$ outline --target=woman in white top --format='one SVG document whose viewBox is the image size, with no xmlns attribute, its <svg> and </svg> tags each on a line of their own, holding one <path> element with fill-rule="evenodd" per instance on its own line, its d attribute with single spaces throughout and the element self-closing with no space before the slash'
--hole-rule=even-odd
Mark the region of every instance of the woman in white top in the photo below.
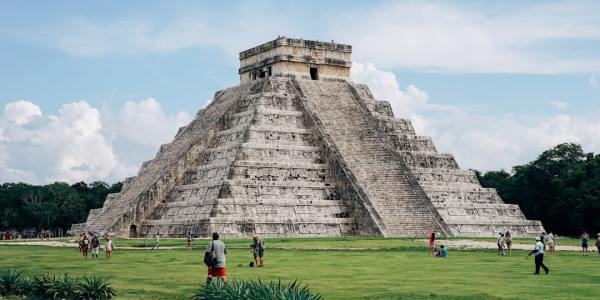
<svg viewBox="0 0 600 300">
<path fill-rule="evenodd" d="M 106 254 L 107 261 L 108 260 L 110 260 L 112 258 L 113 244 L 111 237 L 107 237 L 107 241 L 104 246 Z"/>
</svg>

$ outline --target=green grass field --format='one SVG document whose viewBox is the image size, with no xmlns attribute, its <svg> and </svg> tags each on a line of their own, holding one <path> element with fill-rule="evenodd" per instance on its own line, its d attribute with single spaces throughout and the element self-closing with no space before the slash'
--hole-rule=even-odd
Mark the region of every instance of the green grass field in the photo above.
<svg viewBox="0 0 600 300">
<path fill-rule="evenodd" d="M 250 240 L 225 240 L 229 248 L 228 263 L 229 279 L 251 279 L 292 281 L 297 279 L 328 299 L 417 299 L 434 298 L 453 299 L 528 298 L 597 299 L 600 280 L 600 257 L 595 252 L 586 257 L 577 252 L 562 251 L 556 256 L 546 257 L 546 264 L 552 269 L 549 275 L 533 276 L 533 257 L 526 258 L 527 251 L 514 251 L 511 257 L 498 257 L 494 250 L 451 250 L 449 259 L 428 257 L 423 241 L 410 239 L 313 238 L 309 239 L 271 239 L 267 240 L 266 265 L 265 269 L 251 268 L 247 266 L 252 259 L 248 247 Z M 189 299 L 205 280 L 206 268 L 202 263 L 203 251 L 199 250 L 207 241 L 195 241 L 195 250 L 184 249 L 155 251 L 143 250 L 119 250 L 118 246 L 143 246 L 143 240 L 118 240 L 113 260 L 83 260 L 76 248 L 63 248 L 40 246 L 13 246 L 0 244 L 0 270 L 14 268 L 31 275 L 49 272 L 56 274 L 67 272 L 74 275 L 101 274 L 109 278 L 117 291 L 119 299 Z M 182 240 L 162 240 L 161 246 L 183 246 L 186 242 Z"/>
</svg>

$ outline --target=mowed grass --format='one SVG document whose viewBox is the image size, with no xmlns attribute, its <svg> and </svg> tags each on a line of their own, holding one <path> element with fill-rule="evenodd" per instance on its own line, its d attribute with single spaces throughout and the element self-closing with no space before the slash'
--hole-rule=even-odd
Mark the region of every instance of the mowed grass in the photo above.
<svg viewBox="0 0 600 300">
<path fill-rule="evenodd" d="M 533 257 L 527 258 L 527 251 L 514 251 L 512 256 L 500 257 L 492 250 L 450 250 L 450 257 L 446 259 L 428 257 L 423 241 L 409 239 L 329 238 L 311 239 L 267 239 L 266 267 L 262 269 L 247 267 L 252 258 L 249 248 L 250 240 L 224 240 L 229 247 L 228 264 L 229 279 L 251 279 L 292 281 L 299 280 L 328 299 L 428 299 L 432 298 L 455 299 L 525 298 L 582 299 L 597 299 L 600 282 L 600 257 L 595 252 L 586 257 L 577 252 L 562 251 L 556 256 L 546 256 L 546 264 L 552 269 L 549 275 L 533 275 Z M 116 250 L 112 261 L 105 261 L 102 252 L 99 261 L 82 259 L 76 248 L 60 248 L 40 246 L 12 246 L 0 244 L 0 270 L 14 268 L 32 275 L 50 272 L 54 274 L 70 273 L 74 275 L 99 274 L 109 277 L 120 299 L 189 299 L 206 279 L 206 268 L 202 262 L 204 241 L 195 241 L 195 250 L 184 249 L 155 251 L 143 250 Z M 185 246 L 184 240 L 164 240 L 160 245 Z M 119 240 L 117 245 L 135 245 L 140 240 Z M 149 238 L 148 245 L 154 243 Z"/>
</svg>

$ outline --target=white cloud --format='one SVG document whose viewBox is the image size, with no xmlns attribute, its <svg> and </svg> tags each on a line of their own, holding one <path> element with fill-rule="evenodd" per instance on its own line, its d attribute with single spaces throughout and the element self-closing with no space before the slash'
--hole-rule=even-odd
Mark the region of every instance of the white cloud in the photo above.
<svg viewBox="0 0 600 300">
<path fill-rule="evenodd" d="M 174 116 L 167 116 L 154 98 L 137 102 L 130 101 L 113 117 L 111 111 L 106 111 L 102 114 L 83 100 L 62 105 L 57 114 L 43 115 L 41 109 L 32 102 L 21 100 L 8 103 L 4 109 L 4 117 L 0 119 L 0 182 L 21 181 L 32 183 L 46 183 L 54 181 L 76 182 L 82 180 L 88 181 L 97 180 L 116 181 L 135 174 L 142 161 L 152 158 L 161 143 L 168 142 L 174 135 L 178 127 L 183 125 L 189 121 L 189 116 L 185 113 L 180 113 Z"/>
<path fill-rule="evenodd" d="M 432 136 L 434 143 L 439 151 L 453 154 L 461 167 L 482 170 L 508 169 L 516 165 L 525 163 L 534 159 L 543 151 L 560 143 L 573 142 L 582 144 L 585 151 L 600 152 L 600 114 L 600 110 L 586 115 L 575 115 L 561 114 L 542 116 L 524 114 L 492 115 L 481 114 L 476 108 L 437 105 L 425 101 L 414 107 L 414 111 L 409 116 L 418 135 Z M 368 84 L 376 98 L 383 100 L 390 100 L 396 116 L 408 116 L 400 108 L 412 105 L 416 101 L 410 97 L 393 97 L 393 95 L 403 95 L 407 94 L 400 89 L 393 73 L 377 69 L 374 65 L 370 64 L 370 68 L 357 68 L 352 76 L 354 81 Z M 377 96 L 384 95 L 384 99 Z"/>
<path fill-rule="evenodd" d="M 357 62 L 352 65 L 350 77 L 353 81 L 367 84 L 371 89 L 377 99 L 385 100 L 390 102 L 397 115 L 404 116 L 409 116 L 428 102 L 428 94 L 411 84 L 403 91 L 400 87 L 394 73 L 379 70 L 371 63 L 361 63 Z"/>
<path fill-rule="evenodd" d="M 565 109 L 569 107 L 569 103 L 565 101 L 559 100 L 554 100 L 556 101 L 552 101 L 552 103 L 551 103 L 554 108 L 561 109 Z"/>
<path fill-rule="evenodd" d="M 4 116 L 8 122 L 14 123 L 16 125 L 22 125 L 27 123 L 33 119 L 33 118 L 41 116 L 41 111 L 40 107 L 30 102 L 23 100 L 19 100 L 7 104 L 4 109 Z"/>
</svg>

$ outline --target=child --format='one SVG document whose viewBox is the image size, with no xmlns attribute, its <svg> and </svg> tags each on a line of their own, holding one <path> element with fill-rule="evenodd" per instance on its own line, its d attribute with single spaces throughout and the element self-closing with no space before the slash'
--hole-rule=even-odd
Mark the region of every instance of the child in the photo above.
<svg viewBox="0 0 600 300">
<path fill-rule="evenodd" d="M 111 237 L 109 237 L 111 236 L 107 237 L 107 241 L 105 244 L 105 248 L 106 256 L 107 260 L 110 260 L 112 258 L 113 244 Z"/>
<path fill-rule="evenodd" d="M 434 257 L 438 257 L 440 255 L 437 247 L 435 247 L 434 250 L 433 255 Z"/>
<path fill-rule="evenodd" d="M 447 258 L 447 250 L 444 245 L 441 245 L 441 257 L 443 257 Z"/>
</svg>

